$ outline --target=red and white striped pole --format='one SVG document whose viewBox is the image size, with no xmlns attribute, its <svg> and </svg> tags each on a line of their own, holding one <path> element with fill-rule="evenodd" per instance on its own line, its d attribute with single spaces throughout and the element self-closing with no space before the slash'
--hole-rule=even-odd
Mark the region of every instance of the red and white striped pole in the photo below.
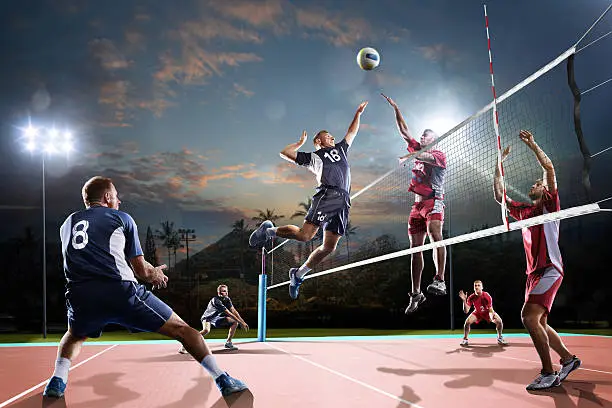
<svg viewBox="0 0 612 408">
<path fill-rule="evenodd" d="M 498 164 L 501 177 L 501 181 L 503 188 L 502 202 L 501 206 L 502 220 L 507 230 L 509 230 L 509 222 L 506 209 L 507 209 L 506 194 L 506 187 L 504 179 L 504 170 L 502 160 L 501 161 L 502 156 L 501 141 L 499 127 L 499 119 L 497 107 L 497 103 L 493 69 L 491 47 L 491 42 L 489 32 L 489 25 L 486 5 L 484 5 L 485 23 L 487 38 L 491 80 L 491 87 L 493 95 L 493 120 L 495 133 L 497 141 Z"/>
</svg>

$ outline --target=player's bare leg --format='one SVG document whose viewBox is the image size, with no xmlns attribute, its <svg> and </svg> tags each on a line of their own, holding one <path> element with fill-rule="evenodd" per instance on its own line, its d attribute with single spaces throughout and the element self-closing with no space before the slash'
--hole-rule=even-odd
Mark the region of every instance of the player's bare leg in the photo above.
<svg viewBox="0 0 612 408">
<path fill-rule="evenodd" d="M 197 330 L 192 328 L 186 323 L 174 312 L 165 324 L 160 328 L 158 332 L 182 343 L 185 348 L 190 355 L 199 362 L 203 360 L 206 356 L 210 355 L 210 351 L 201 334 Z"/>
<path fill-rule="evenodd" d="M 43 395 L 47 397 L 59 398 L 63 396 L 66 386 L 71 363 L 79 354 L 86 338 L 75 336 L 69 328 L 62 338 L 58 347 L 57 357 L 53 374 L 46 386 Z"/>
<path fill-rule="evenodd" d="M 468 338 L 471 328 L 471 324 L 475 323 L 476 321 L 476 317 L 471 314 L 466 318 L 466 319 L 464 323 L 464 335 L 462 343 L 461 341 L 461 346 L 468 346 Z"/>
<path fill-rule="evenodd" d="M 537 304 L 529 303 L 525 303 L 521 313 L 522 320 L 525 327 L 528 331 L 542 363 L 542 369 L 539 376 L 533 382 L 527 386 L 527 390 L 533 390 L 549 388 L 558 385 L 560 381 L 558 375 L 553 368 L 552 362 L 550 354 L 549 340 L 546 328 L 542 324 L 542 318 L 547 312 L 545 307 Z"/>
<path fill-rule="evenodd" d="M 301 228 L 297 226 L 293 225 L 289 225 L 278 227 L 276 230 L 276 236 L 282 238 L 291 239 L 303 242 L 307 242 L 311 240 L 316 234 L 319 228 L 318 226 L 309 222 L 305 221 Z"/>
<path fill-rule="evenodd" d="M 434 277 L 433 283 L 427 287 L 428 292 L 438 295 L 446 295 L 446 286 L 444 281 L 446 256 L 446 248 L 443 246 L 433 249 L 433 258 L 437 273 Z M 439 220 L 430 220 L 427 224 L 427 232 L 431 241 L 436 242 L 443 240 L 442 229 L 443 222 Z"/>
<path fill-rule="evenodd" d="M 421 292 L 421 277 L 424 265 L 423 252 L 416 252 L 411 255 L 411 267 L 412 293 L 417 293 Z M 426 234 L 424 231 L 423 233 L 415 233 L 409 235 L 410 241 L 410 247 L 413 248 L 423 246 Z"/>
<path fill-rule="evenodd" d="M 503 346 L 508 345 L 508 344 L 503 337 L 503 322 L 500 316 L 496 313 L 494 313 L 493 320 L 496 326 L 497 336 L 497 343 Z"/>
<path fill-rule="evenodd" d="M 225 349 L 233 350 L 237 350 L 238 348 L 233 345 L 232 340 L 238 326 L 238 322 L 231 318 L 226 319 L 228 320 L 228 321 L 231 325 L 228 331 L 228 334 L 225 345 Z"/>
<path fill-rule="evenodd" d="M 407 314 L 415 312 L 420 304 L 424 302 L 426 299 L 420 288 L 421 286 L 421 279 L 424 263 L 422 250 L 421 251 L 411 254 L 411 277 L 412 285 L 409 303 L 405 310 L 406 315 Z M 426 231 L 422 232 L 418 232 L 409 234 L 411 248 L 423 246 L 426 235 Z"/>
<path fill-rule="evenodd" d="M 203 328 L 200 332 L 200 333 L 204 338 L 211 330 L 211 323 L 207 321 L 203 321 Z"/>
<path fill-rule="evenodd" d="M 298 268 L 291 268 L 289 271 L 289 277 L 290 281 L 289 286 L 289 294 L 292 299 L 296 299 L 299 295 L 299 288 L 304 280 L 304 276 L 320 263 L 323 259 L 336 250 L 337 244 L 341 237 L 342 236 L 331 231 L 324 231 L 323 243 L 312 252 L 305 263 Z M 305 223 L 306 226 L 309 223 Z"/>
<path fill-rule="evenodd" d="M 544 315 L 542 319 L 541 323 L 546 329 L 549 340 L 550 347 L 560 356 L 560 362 L 562 366 L 559 372 L 560 381 L 562 381 L 573 371 L 579 368 L 581 364 L 581 360 L 569 351 L 556 331 L 552 327 L 547 324 L 547 315 Z"/>
</svg>

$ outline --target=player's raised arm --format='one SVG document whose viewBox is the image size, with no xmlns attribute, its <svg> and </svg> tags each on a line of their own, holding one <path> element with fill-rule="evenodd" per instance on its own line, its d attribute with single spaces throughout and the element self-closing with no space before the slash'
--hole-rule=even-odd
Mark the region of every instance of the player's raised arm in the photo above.
<svg viewBox="0 0 612 408">
<path fill-rule="evenodd" d="M 503 185 L 501 179 L 500 164 L 498 160 L 495 170 L 494 183 L 494 196 L 496 201 L 501 204 L 504 192 Z M 503 150 L 501 157 L 501 162 L 503 163 L 509 155 L 511 150 L 510 145 Z M 506 202 L 509 203 L 512 201 L 507 195 L 506 198 Z"/>
<path fill-rule="evenodd" d="M 398 129 L 403 138 L 408 144 L 418 142 L 413 138 L 409 129 L 404 119 L 402 114 L 399 109 L 398 106 L 394 100 L 381 93 L 381 94 L 394 109 Z"/>
<path fill-rule="evenodd" d="M 304 130 L 298 142 L 287 145 L 280 153 L 280 156 L 284 159 L 294 163 L 297 157 L 297 152 L 304 144 L 307 138 L 307 134 L 305 130 Z"/>
<path fill-rule="evenodd" d="M 536 143 L 532 133 L 526 130 L 521 130 L 519 134 L 520 139 L 534 152 L 544 172 L 543 179 L 549 192 L 554 193 L 557 191 L 556 177 L 554 167 L 552 162 L 543 150 Z"/>
<path fill-rule="evenodd" d="M 462 303 L 464 313 L 468 313 L 470 309 L 470 306 L 467 301 L 467 294 L 462 290 L 460 290 L 459 293 L 459 297 L 462 299 L 463 303 L 463 305 Z"/>
<path fill-rule="evenodd" d="M 348 145 L 351 145 L 354 139 L 358 132 L 360 125 L 360 117 L 368 103 L 369 102 L 365 101 L 360 104 L 350 125 L 344 138 Z"/>
</svg>

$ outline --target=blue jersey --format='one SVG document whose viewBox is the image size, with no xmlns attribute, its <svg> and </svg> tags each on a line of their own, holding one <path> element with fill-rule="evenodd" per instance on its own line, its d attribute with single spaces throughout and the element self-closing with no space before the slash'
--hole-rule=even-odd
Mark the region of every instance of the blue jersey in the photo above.
<svg viewBox="0 0 612 408">
<path fill-rule="evenodd" d="M 64 272 L 68 283 L 77 283 L 94 280 L 137 281 L 129 262 L 130 259 L 143 254 L 138 236 L 137 227 L 132 217 L 124 212 L 106 207 L 96 206 L 71 214 L 65 221 L 60 229 L 60 233 L 64 263 Z"/>
<path fill-rule="evenodd" d="M 348 161 L 348 151 L 350 146 L 344 139 L 332 147 L 322 148 L 312 153 L 298 152 L 295 162 L 299 165 L 306 167 L 317 176 L 317 187 L 322 186 L 327 186 L 341 189 L 350 194 L 351 178 L 350 167 Z"/>
</svg>

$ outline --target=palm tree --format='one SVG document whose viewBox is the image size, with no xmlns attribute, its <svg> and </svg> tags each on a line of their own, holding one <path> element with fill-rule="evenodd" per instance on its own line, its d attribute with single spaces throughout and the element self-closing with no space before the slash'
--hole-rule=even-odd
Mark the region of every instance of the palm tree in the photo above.
<svg viewBox="0 0 612 408">
<path fill-rule="evenodd" d="M 257 227 L 266 220 L 270 220 L 274 223 L 280 219 L 285 217 L 284 216 L 284 215 L 275 214 L 275 209 L 270 210 L 267 207 L 265 211 L 259 210 L 255 210 L 258 212 L 257 216 L 253 217 L 252 216 L 252 220 L 257 222 L 256 225 Z"/>
<path fill-rule="evenodd" d="M 174 228 L 174 223 L 169 221 L 161 222 L 162 229 L 156 230 L 157 238 L 161 240 L 163 246 L 167 248 L 168 252 L 168 267 L 172 266 L 171 265 L 171 250 L 174 244 L 173 240 L 175 239 L 173 235 L 177 233 Z"/>
<path fill-rule="evenodd" d="M 292 219 L 296 217 L 305 217 L 307 214 L 307 212 L 311 206 L 312 202 L 312 198 L 308 197 L 306 202 L 301 202 L 298 204 L 299 208 L 300 209 L 296 210 L 290 218 Z"/>
<path fill-rule="evenodd" d="M 347 263 L 350 262 L 350 238 L 351 236 L 356 234 L 356 231 L 360 228 L 356 226 L 352 226 L 351 221 L 349 221 L 346 228 L 345 235 L 347 251 Z"/>
</svg>

